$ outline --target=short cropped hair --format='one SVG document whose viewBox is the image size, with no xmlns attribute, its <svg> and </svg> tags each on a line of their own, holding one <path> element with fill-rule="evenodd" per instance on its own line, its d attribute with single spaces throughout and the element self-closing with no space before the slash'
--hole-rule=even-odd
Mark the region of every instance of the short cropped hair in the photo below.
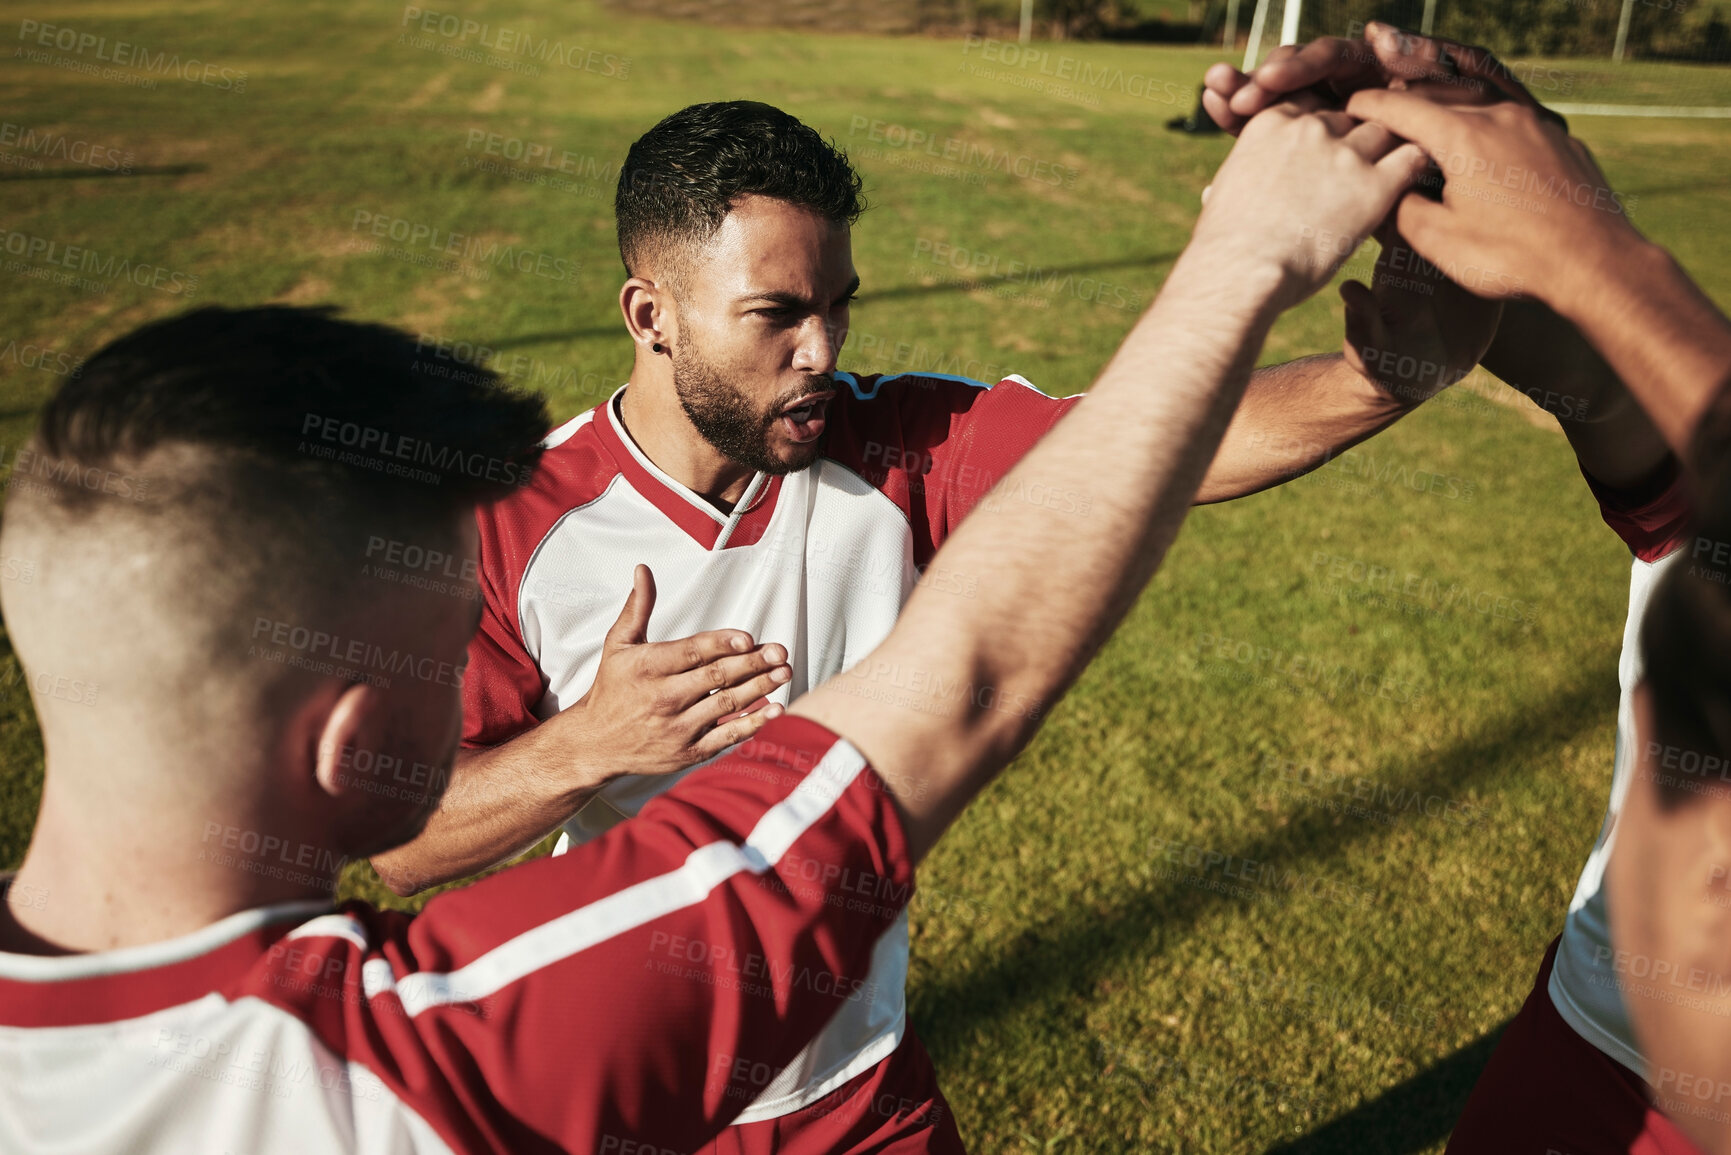
<svg viewBox="0 0 1731 1155">
<path fill-rule="evenodd" d="M 633 144 L 620 171 L 615 201 L 619 250 L 628 276 L 640 275 L 649 264 L 670 258 L 675 262 L 713 236 L 740 195 L 758 194 L 810 209 L 833 223 L 851 226 L 865 209 L 861 180 L 843 153 L 789 113 L 759 101 L 729 101 L 691 105 L 663 119 Z"/>
<path fill-rule="evenodd" d="M 187 444 L 254 460 L 280 474 L 285 484 L 341 489 L 361 499 L 400 490 L 439 497 L 446 504 L 479 502 L 502 496 L 527 479 L 549 425 L 544 399 L 509 389 L 497 375 L 481 366 L 448 373 L 449 366 L 423 357 L 412 336 L 384 325 L 340 320 L 331 307 L 264 306 L 240 309 L 205 307 L 144 326 L 104 346 L 48 402 L 40 418 L 36 441 L 49 459 L 87 468 L 105 468 L 168 444 Z M 93 496 L 89 487 L 63 486 L 63 499 L 76 504 Z"/>
<path fill-rule="evenodd" d="M 364 576 L 366 543 L 375 538 L 446 542 L 472 506 L 504 496 L 529 480 L 550 421 L 543 398 L 508 388 L 493 372 L 420 357 L 414 338 L 391 327 L 338 319 L 333 309 L 269 306 L 237 309 L 205 307 L 147 325 L 101 348 L 47 403 L 27 455 L 20 453 L 8 484 L 7 527 L 90 541 L 138 541 L 174 573 L 198 575 L 176 605 L 213 660 L 245 653 L 234 633 L 242 618 L 350 614 L 401 595 L 402 588 Z"/>
</svg>

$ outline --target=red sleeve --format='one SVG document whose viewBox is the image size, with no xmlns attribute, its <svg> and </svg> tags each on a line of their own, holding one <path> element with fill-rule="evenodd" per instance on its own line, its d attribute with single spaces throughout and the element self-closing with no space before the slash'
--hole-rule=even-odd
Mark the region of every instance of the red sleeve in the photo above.
<svg viewBox="0 0 1731 1155">
<path fill-rule="evenodd" d="M 1599 505 L 1602 517 L 1641 561 L 1652 562 L 1659 560 L 1684 544 L 1692 507 L 1686 476 L 1675 456 L 1668 456 L 1650 480 L 1631 490 L 1617 490 L 1605 485 L 1583 471 L 1583 476 Z"/>
<path fill-rule="evenodd" d="M 1055 398 L 1042 393 L 1020 377 L 1009 376 L 995 385 L 959 377 L 910 373 L 860 376 L 836 374 L 852 387 L 837 397 L 843 409 L 825 453 L 861 475 L 906 511 L 914 531 L 914 561 L 922 569 L 970 510 L 1081 396 Z M 1090 498 L 1078 489 L 1018 496 L 1084 513 Z"/>
<path fill-rule="evenodd" d="M 497 544 L 490 544 L 486 513 L 478 510 L 481 533 L 479 583 L 482 611 L 478 628 L 468 647 L 468 662 L 463 679 L 463 746 L 482 747 L 499 744 L 537 724 L 534 709 L 545 694 L 545 680 L 536 662 L 528 652 L 517 625 L 516 604 L 517 583 L 508 581 L 497 559 Z"/>
<path fill-rule="evenodd" d="M 913 876 L 904 837 L 883 783 L 849 744 L 807 719 L 783 716 L 725 759 L 689 775 L 630 822 L 560 857 L 537 860 L 434 899 L 419 917 L 378 913 L 358 903 L 322 922 L 352 925 L 277 943 L 260 995 L 304 1017 L 339 1056 L 367 1067 L 459 1148 L 506 1151 L 573 1150 L 694 1150 L 725 1127 L 849 999 L 869 998 L 871 950 L 911 897 Z"/>
<path fill-rule="evenodd" d="M 618 473 L 618 466 L 594 432 L 594 410 L 550 435 L 549 445 L 527 486 L 476 511 L 479 546 L 478 582 L 483 605 L 480 623 L 468 649 L 468 662 L 463 681 L 463 746 L 484 747 L 503 743 L 537 724 L 536 710 L 546 693 L 547 682 L 520 632 L 518 605 L 528 567 L 542 541 L 565 514 L 599 496 Z"/>
</svg>

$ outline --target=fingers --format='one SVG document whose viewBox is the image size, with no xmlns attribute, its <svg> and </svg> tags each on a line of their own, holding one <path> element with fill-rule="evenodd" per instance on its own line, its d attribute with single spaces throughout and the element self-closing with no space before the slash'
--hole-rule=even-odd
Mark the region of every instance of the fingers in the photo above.
<svg viewBox="0 0 1731 1155">
<path fill-rule="evenodd" d="M 1397 137 L 1381 126 L 1372 123 L 1358 122 L 1345 133 L 1343 143 L 1356 152 L 1368 162 L 1374 164 L 1387 155 L 1402 143 Z"/>
<path fill-rule="evenodd" d="M 1416 143 L 1403 143 L 1375 162 L 1375 168 L 1391 196 L 1409 189 L 1425 175 L 1431 161 L 1425 150 Z"/>
<path fill-rule="evenodd" d="M 1535 99 L 1502 62 L 1488 49 L 1443 39 L 1415 36 L 1396 32 L 1395 40 L 1403 40 L 1409 45 L 1408 59 L 1414 63 L 1411 71 L 1402 74 L 1412 79 L 1435 80 L 1440 79 L 1477 94 L 1512 99 L 1528 105 L 1536 104 Z"/>
<path fill-rule="evenodd" d="M 1413 249 L 1429 261 L 1436 263 L 1443 255 L 1438 244 L 1439 237 L 1446 231 L 1450 211 L 1445 205 L 1416 194 L 1409 193 L 1400 200 L 1397 211 L 1397 222 L 1399 231 Z"/>
<path fill-rule="evenodd" d="M 691 747 L 696 761 L 703 761 L 715 757 L 728 748 L 750 738 L 767 723 L 785 712 L 781 704 L 769 703 L 763 707 L 714 727 Z"/>
<path fill-rule="evenodd" d="M 1212 89 L 1204 88 L 1201 99 L 1204 110 L 1222 130 L 1234 135 L 1241 129 L 1246 122 L 1244 118 L 1232 113 L 1226 96 Z"/>
<path fill-rule="evenodd" d="M 1339 110 L 1327 107 L 1323 97 L 1313 90 L 1305 90 L 1272 105 L 1244 122 L 1241 128 L 1260 118 L 1265 121 L 1294 119 L 1304 115 L 1315 113 L 1326 120 L 1335 136 L 1344 135 L 1354 123 Z"/>
<path fill-rule="evenodd" d="M 791 671 L 786 665 L 778 665 L 768 671 L 707 695 L 684 712 L 681 719 L 695 727 L 705 728 L 750 706 L 785 684 L 791 678 Z"/>
<path fill-rule="evenodd" d="M 617 620 L 604 637 L 603 651 L 644 643 L 647 637 L 647 629 L 656 594 L 652 573 L 646 565 L 638 564 L 634 569 L 632 589 Z"/>
<path fill-rule="evenodd" d="M 1250 75 L 1249 83 L 1232 101 L 1233 111 L 1248 115 L 1290 94 L 1319 85 L 1337 93 L 1349 92 L 1366 84 L 1381 82 L 1381 73 L 1377 58 L 1362 42 L 1336 37 L 1323 37 L 1301 47 L 1283 46 L 1287 51 L 1278 50 Z"/>
<path fill-rule="evenodd" d="M 1469 60 L 1477 64 L 1477 55 L 1463 46 L 1438 38 L 1414 34 L 1385 23 L 1373 21 L 1366 25 L 1364 36 L 1365 42 L 1384 72 L 1391 78 L 1410 80 L 1433 78 L 1457 78 L 1464 70 L 1461 65 Z"/>
<path fill-rule="evenodd" d="M 1360 123 L 1342 111 L 1330 109 L 1323 109 L 1314 112 L 1313 118 L 1327 126 L 1331 135 L 1341 139 L 1345 137 Z M 1284 111 L 1295 106 L 1296 100 L 1281 106 Z"/>
<path fill-rule="evenodd" d="M 1415 36 L 1374 20 L 1366 26 L 1365 37 L 1386 72 L 1423 88 L 1427 96 L 1442 103 L 1484 103 L 1488 100 L 1507 99 L 1534 109 L 1542 117 L 1567 130 L 1567 121 L 1559 114 L 1543 106 L 1490 50 L 1438 38 Z"/>
<path fill-rule="evenodd" d="M 1374 164 L 1403 144 L 1399 139 L 1382 126 L 1357 120 L 1344 111 L 1325 109 L 1314 113 L 1315 118 L 1327 126 L 1330 132 L 1369 163 Z M 1282 109 L 1293 107 L 1297 100 L 1281 106 Z"/>
<path fill-rule="evenodd" d="M 1260 67 L 1247 76 L 1247 82 L 1231 95 L 1230 101 L 1231 109 L 1236 115 L 1248 119 L 1264 109 L 1278 103 L 1287 92 L 1260 85 L 1256 82 L 1257 74 L 1277 63 L 1297 53 L 1301 47 L 1297 45 L 1284 45 L 1273 49 Z"/>
<path fill-rule="evenodd" d="M 726 656 L 670 678 L 664 688 L 679 700 L 679 708 L 683 710 L 706 699 L 712 692 L 736 687 L 751 679 L 775 671 L 789 672 L 787 650 L 779 644 L 770 643 L 744 654 Z"/>
<path fill-rule="evenodd" d="M 1421 146 L 1429 153 L 1450 152 L 1449 144 L 1459 129 L 1459 117 L 1467 114 L 1461 110 L 1441 106 L 1415 93 L 1390 91 L 1385 89 L 1366 89 L 1353 94 L 1347 105 L 1346 112 L 1357 119 L 1376 123 L 1397 135 Z"/>
<path fill-rule="evenodd" d="M 1227 99 L 1247 82 L 1249 77 L 1227 62 L 1218 62 L 1208 68 L 1204 76 L 1204 86 L 1206 91 L 1213 92 Z"/>
<path fill-rule="evenodd" d="M 740 630 L 712 630 L 681 639 L 643 645 L 640 651 L 640 674 L 653 677 L 668 677 L 694 670 L 727 656 L 747 653 L 753 646 L 751 635 Z"/>
<path fill-rule="evenodd" d="M 1484 92 L 1456 81 L 1428 80 L 1416 80 L 1408 83 L 1398 90 L 1421 96 L 1435 104 L 1444 105 L 1470 105 L 1483 106 L 1488 102 Z M 1490 100 L 1501 101 L 1501 94 L 1493 94 Z"/>
</svg>

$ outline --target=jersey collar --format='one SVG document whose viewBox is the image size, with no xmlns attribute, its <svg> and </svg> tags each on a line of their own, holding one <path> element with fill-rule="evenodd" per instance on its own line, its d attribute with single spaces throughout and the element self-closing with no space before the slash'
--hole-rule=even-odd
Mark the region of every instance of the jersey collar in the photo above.
<svg viewBox="0 0 1731 1155">
<path fill-rule="evenodd" d="M 242 911 L 186 935 L 159 942 L 112 950 L 60 956 L 39 956 L 0 952 L 0 1027 L 55 1027 L 122 1021 L 195 1000 L 227 988 L 250 969 L 268 948 L 297 924 L 334 908 L 328 900 L 305 900 Z"/>
<path fill-rule="evenodd" d="M 618 463 L 628 482 L 664 515 L 707 550 L 749 545 L 759 541 L 773 516 L 784 478 L 757 473 L 747 488 L 745 497 L 731 514 L 726 514 L 656 466 L 638 447 L 625 428 L 618 412 L 618 401 L 630 383 L 622 386 L 604 403 L 594 423 L 596 432 Z"/>
</svg>

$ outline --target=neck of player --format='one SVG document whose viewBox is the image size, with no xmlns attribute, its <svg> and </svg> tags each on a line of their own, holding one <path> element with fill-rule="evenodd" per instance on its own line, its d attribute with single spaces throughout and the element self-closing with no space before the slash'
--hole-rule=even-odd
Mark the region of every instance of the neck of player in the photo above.
<svg viewBox="0 0 1731 1155">
<path fill-rule="evenodd" d="M 627 434 L 644 455 L 665 473 L 724 512 L 731 512 L 757 472 L 727 457 L 702 436 L 681 407 L 673 384 L 670 357 L 660 356 L 646 358 L 640 355 L 632 373 L 631 382 L 619 399 L 619 416 Z"/>
<path fill-rule="evenodd" d="M 185 782 L 190 766 L 178 762 L 178 774 L 127 774 L 121 782 L 111 772 L 116 764 L 71 766 L 51 753 L 38 819 L 28 851 L 0 906 L 0 951 L 38 955 L 59 955 L 118 949 L 182 936 L 241 911 L 295 900 L 330 900 L 336 877 L 347 858 L 333 848 L 329 830 L 319 833 L 293 798 L 197 798 L 198 805 L 177 805 L 139 785 L 146 782 Z M 133 763 L 149 753 L 134 750 Z M 107 780 L 113 788 L 94 788 Z"/>
</svg>

